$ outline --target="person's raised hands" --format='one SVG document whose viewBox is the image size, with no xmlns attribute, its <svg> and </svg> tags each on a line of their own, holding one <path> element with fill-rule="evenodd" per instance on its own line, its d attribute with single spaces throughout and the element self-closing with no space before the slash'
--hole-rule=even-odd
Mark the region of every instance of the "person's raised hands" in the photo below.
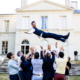
<svg viewBox="0 0 80 80">
<path fill-rule="evenodd" d="M 43 50 L 43 46 L 40 46 L 41 50 Z"/>
<path fill-rule="evenodd" d="M 57 43 L 56 41 L 55 46 L 57 49 Z"/>
<path fill-rule="evenodd" d="M 60 51 L 64 51 L 64 49 L 62 45 L 60 48 Z"/>
</svg>

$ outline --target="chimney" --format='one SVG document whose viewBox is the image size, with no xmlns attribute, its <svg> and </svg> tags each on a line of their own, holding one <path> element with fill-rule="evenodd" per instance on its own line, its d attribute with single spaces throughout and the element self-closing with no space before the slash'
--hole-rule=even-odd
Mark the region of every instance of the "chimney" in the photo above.
<svg viewBox="0 0 80 80">
<path fill-rule="evenodd" d="M 65 0 L 65 6 L 70 7 L 70 0 Z"/>
<path fill-rule="evenodd" d="M 21 0 L 21 7 L 23 7 L 27 5 L 28 5 L 28 0 Z"/>
<path fill-rule="evenodd" d="M 75 9 L 78 9 L 78 2 L 76 1 L 71 1 L 71 7 Z"/>
</svg>

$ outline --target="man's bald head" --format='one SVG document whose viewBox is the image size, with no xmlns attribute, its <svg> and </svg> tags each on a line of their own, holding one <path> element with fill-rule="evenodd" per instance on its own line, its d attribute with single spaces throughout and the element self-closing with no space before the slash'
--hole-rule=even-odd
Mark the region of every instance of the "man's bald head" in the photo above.
<svg viewBox="0 0 80 80">
<path fill-rule="evenodd" d="M 49 43 L 48 48 L 48 50 L 51 50 L 51 45 Z"/>
</svg>

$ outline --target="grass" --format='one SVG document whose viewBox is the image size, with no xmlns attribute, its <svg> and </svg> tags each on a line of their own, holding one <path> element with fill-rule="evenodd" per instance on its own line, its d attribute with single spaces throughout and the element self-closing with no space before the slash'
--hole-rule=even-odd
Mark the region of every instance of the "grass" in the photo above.
<svg viewBox="0 0 80 80">
<path fill-rule="evenodd" d="M 9 80 L 9 74 L 0 74 L 0 80 Z"/>
<path fill-rule="evenodd" d="M 9 74 L 0 74 L 0 80 L 9 80 Z M 80 80 L 80 76 L 70 76 L 70 80 Z"/>
<path fill-rule="evenodd" d="M 69 61 L 72 62 L 80 62 L 80 60 L 76 60 L 74 61 Z"/>
<path fill-rule="evenodd" d="M 80 80 L 80 76 L 70 76 L 70 80 Z"/>
</svg>

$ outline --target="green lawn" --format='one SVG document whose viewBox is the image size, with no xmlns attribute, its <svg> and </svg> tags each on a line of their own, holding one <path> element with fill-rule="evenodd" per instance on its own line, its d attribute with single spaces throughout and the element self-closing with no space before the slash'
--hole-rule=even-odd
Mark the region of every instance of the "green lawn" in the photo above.
<svg viewBox="0 0 80 80">
<path fill-rule="evenodd" d="M 9 80 L 9 74 L 0 74 L 0 80 Z M 80 80 L 80 76 L 70 76 L 70 80 Z"/>
<path fill-rule="evenodd" d="M 9 80 L 9 74 L 0 74 L 0 80 Z"/>
</svg>

